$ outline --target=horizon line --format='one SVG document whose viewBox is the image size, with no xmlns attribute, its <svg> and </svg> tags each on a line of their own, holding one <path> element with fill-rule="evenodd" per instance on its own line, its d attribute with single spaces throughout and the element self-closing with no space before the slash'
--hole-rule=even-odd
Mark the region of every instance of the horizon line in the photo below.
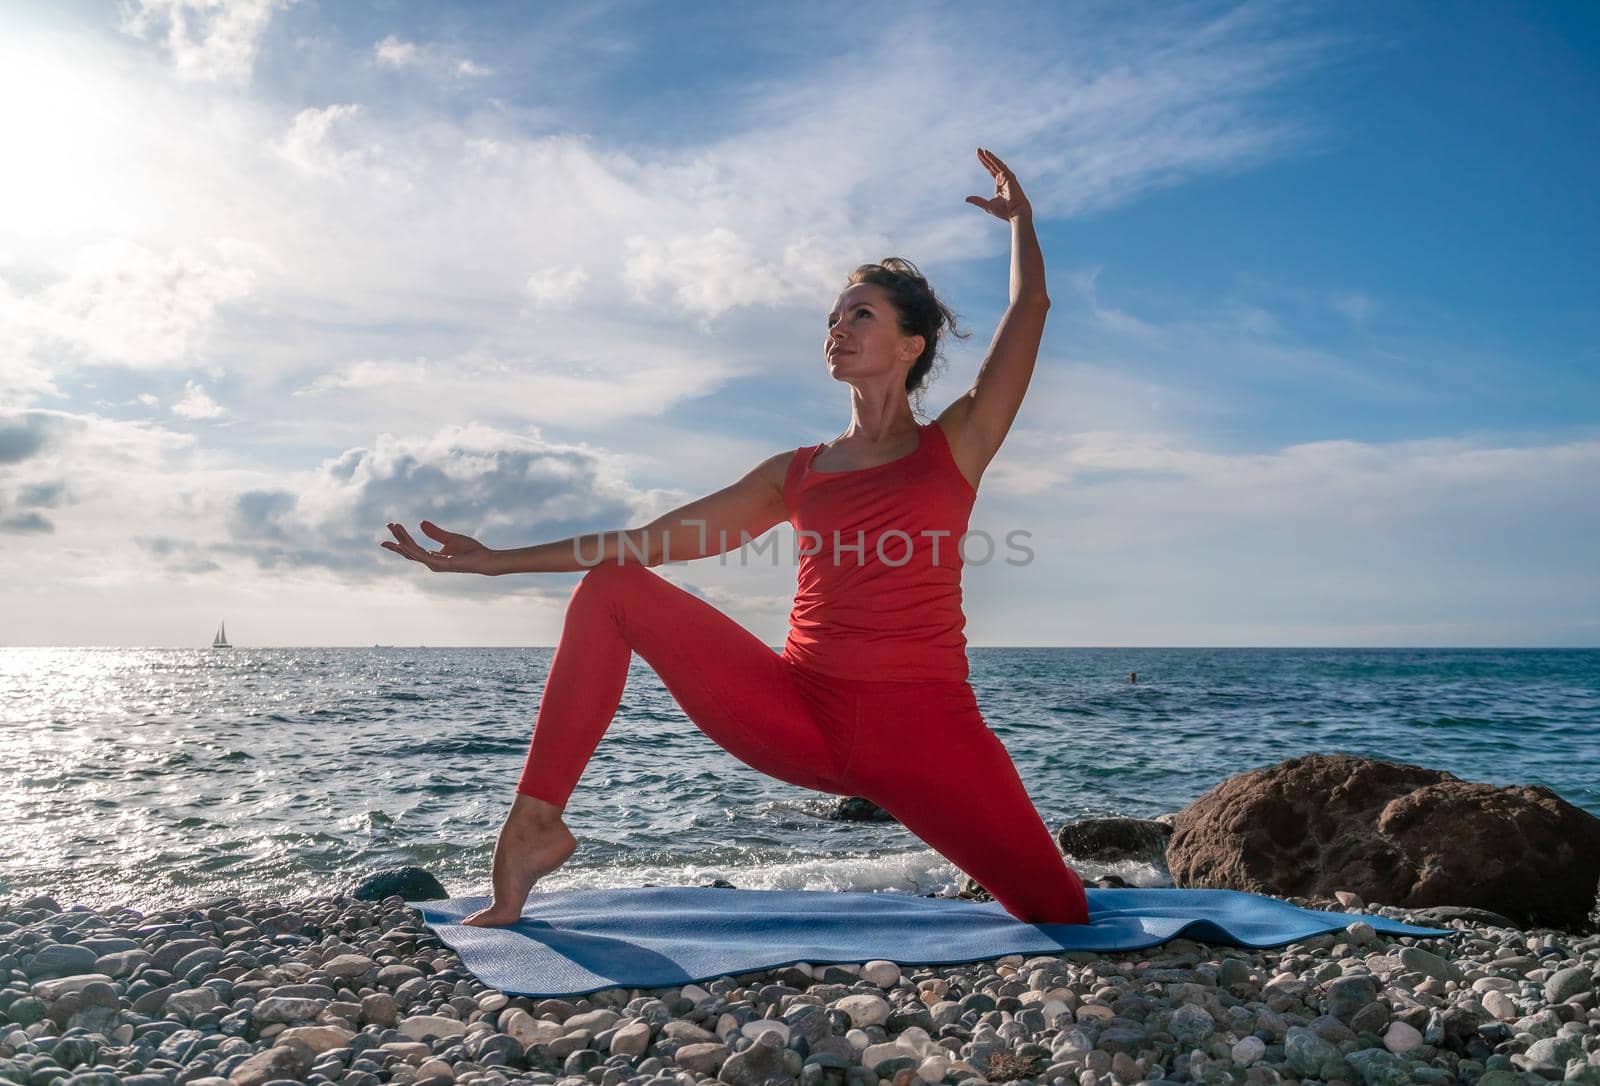
<svg viewBox="0 0 1600 1086">
<path fill-rule="evenodd" d="M 1291 649 L 1361 651 L 1414 651 L 1418 650 L 1453 651 L 1598 651 L 1600 645 L 1442 644 L 1351 645 L 1343 644 L 1163 644 L 1159 645 L 1075 644 L 968 644 L 967 650 L 1065 649 L 1070 650 L 1249 650 L 1272 651 Z M 202 643 L 187 645 L 152 645 L 39 643 L 35 644 L 0 644 L 0 649 L 80 649 L 188 651 L 274 650 L 303 649 L 556 649 L 555 644 L 456 644 L 392 643 L 290 644 L 229 645 L 226 649 Z M 766 645 L 777 653 L 783 646 Z"/>
</svg>

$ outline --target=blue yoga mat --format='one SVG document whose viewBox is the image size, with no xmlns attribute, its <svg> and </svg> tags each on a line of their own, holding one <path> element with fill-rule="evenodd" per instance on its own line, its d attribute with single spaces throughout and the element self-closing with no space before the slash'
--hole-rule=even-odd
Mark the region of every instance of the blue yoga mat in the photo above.
<svg viewBox="0 0 1600 1086">
<path fill-rule="evenodd" d="M 610 987 L 666 987 L 796 963 L 862 962 L 880 959 L 905 964 L 951 964 L 992 959 L 1009 954 L 1138 950 L 1177 938 L 1254 948 L 1282 946 L 1362 920 L 1383 934 L 1445 937 L 1459 932 L 1405 924 L 1380 917 L 1308 910 L 1268 897 L 1238 891 L 1199 889 L 1087 889 L 1089 925 L 1031 924 L 1015 920 L 998 904 L 887 893 L 675 887 L 644 887 L 535 892 L 516 925 L 503 928 L 468 927 L 458 921 L 490 903 L 486 896 L 410 903 L 482 982 L 505 993 L 533 996 L 570 996 Z"/>
</svg>

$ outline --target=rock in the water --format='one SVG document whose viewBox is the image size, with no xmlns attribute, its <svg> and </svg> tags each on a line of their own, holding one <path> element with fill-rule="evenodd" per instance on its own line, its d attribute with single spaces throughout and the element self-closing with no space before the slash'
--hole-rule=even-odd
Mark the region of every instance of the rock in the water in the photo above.
<svg viewBox="0 0 1600 1086">
<path fill-rule="evenodd" d="M 1176 886 L 1223 888 L 1282 896 L 1329 897 L 1346 888 L 1368 900 L 1409 908 L 1456 904 L 1491 910 L 1523 925 L 1587 931 L 1600 877 L 1600 820 L 1541 786 L 1504 787 L 1468 782 L 1438 770 L 1347 755 L 1312 754 L 1224 780 L 1180 812 L 1165 856 Z"/>
<path fill-rule="evenodd" d="M 827 816 L 829 819 L 843 821 L 892 822 L 897 821 L 890 813 L 871 801 L 861 797 L 843 797 Z"/>
<path fill-rule="evenodd" d="M 958 894 L 959 899 L 983 902 L 994 901 L 993 896 L 980 884 L 970 877 L 965 880 L 963 887 Z"/>
<path fill-rule="evenodd" d="M 1108 862 L 1130 860 L 1161 861 L 1173 829 L 1168 823 L 1126 817 L 1082 818 L 1064 825 L 1057 833 L 1057 842 L 1062 850 L 1076 859 Z"/>
<path fill-rule="evenodd" d="M 419 867 L 407 866 L 373 875 L 356 885 L 349 895 L 360 901 L 378 901 L 390 896 L 399 896 L 408 901 L 438 900 L 448 898 L 449 894 L 432 874 Z"/>
</svg>

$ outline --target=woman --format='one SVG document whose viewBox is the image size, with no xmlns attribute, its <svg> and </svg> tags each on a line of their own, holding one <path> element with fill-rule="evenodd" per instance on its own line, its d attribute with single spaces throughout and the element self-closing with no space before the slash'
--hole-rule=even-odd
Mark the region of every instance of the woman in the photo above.
<svg viewBox="0 0 1600 1086">
<path fill-rule="evenodd" d="M 383 546 L 436 571 L 489 574 L 589 570 L 573 592 L 537 714 L 528 758 L 494 854 L 492 904 L 463 920 L 481 926 L 515 923 L 535 881 L 565 862 L 577 846 L 561 812 L 619 705 L 632 652 L 641 653 L 698 728 L 743 762 L 799 787 L 871 799 L 983 886 L 1016 918 L 1035 923 L 1087 923 L 1085 892 L 1033 807 L 1007 751 L 984 723 L 967 680 L 959 545 L 983 470 L 999 449 L 1027 389 L 1049 304 L 1030 206 L 1014 176 L 996 156 L 980 148 L 978 158 L 995 179 L 995 195 L 967 200 L 1012 225 L 1010 303 L 973 386 L 930 423 L 917 423 L 909 400 L 932 366 L 942 328 L 954 329 L 954 318 L 910 263 L 894 259 L 856 269 L 829 316 L 825 351 L 831 375 L 851 387 L 852 421 L 834 442 L 775 454 L 729 487 L 666 514 L 642 529 L 590 535 L 500 552 L 424 521 L 421 528 L 442 548 L 427 552 L 397 523 Z M 756 538 L 788 519 L 803 542 L 790 635 L 780 655 L 707 603 L 649 571 L 657 563 L 717 555 Z"/>
</svg>

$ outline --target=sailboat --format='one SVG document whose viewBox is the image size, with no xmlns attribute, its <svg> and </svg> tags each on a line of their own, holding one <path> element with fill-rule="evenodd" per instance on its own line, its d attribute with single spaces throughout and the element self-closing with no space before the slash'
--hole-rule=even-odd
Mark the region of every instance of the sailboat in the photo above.
<svg viewBox="0 0 1600 1086">
<path fill-rule="evenodd" d="M 212 643 L 212 648 L 217 649 L 227 649 L 232 647 L 227 640 L 225 630 L 225 623 L 221 623 Z"/>
</svg>

